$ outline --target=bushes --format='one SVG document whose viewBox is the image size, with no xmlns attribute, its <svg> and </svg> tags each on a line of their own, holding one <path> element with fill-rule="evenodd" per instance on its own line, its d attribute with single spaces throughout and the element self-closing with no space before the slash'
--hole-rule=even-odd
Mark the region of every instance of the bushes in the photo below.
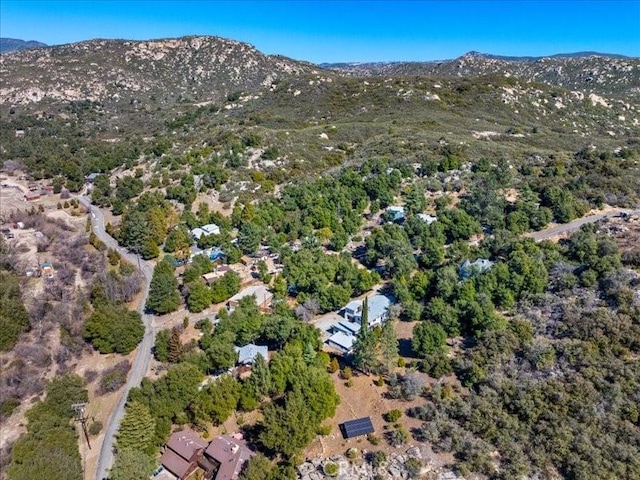
<svg viewBox="0 0 640 480">
<path fill-rule="evenodd" d="M 27 331 L 29 327 L 29 317 L 22 301 L 21 291 L 18 277 L 10 273 L 0 271 L 0 351 L 7 350 L 14 346 L 18 339 L 20 333 Z"/>
<path fill-rule="evenodd" d="M 111 368 L 104 371 L 101 379 L 99 388 L 97 392 L 98 395 L 104 395 L 108 393 L 114 392 L 121 388 L 126 382 L 128 372 L 130 368 L 130 364 L 127 360 L 123 360 Z"/>
<path fill-rule="evenodd" d="M 124 306 L 105 301 L 99 303 L 94 311 L 85 324 L 83 333 L 86 340 L 90 341 L 100 353 L 114 353 L 127 354 L 134 350 L 144 335 L 144 327 L 139 313 L 130 311 Z"/>
<path fill-rule="evenodd" d="M 385 414 L 384 416 L 386 421 L 390 423 L 394 423 L 398 421 L 402 416 L 402 411 L 398 409 L 393 409 Z"/>
<path fill-rule="evenodd" d="M 13 480 L 31 480 L 35 478 L 45 478 L 51 480 L 82 480 L 83 475 L 78 448 L 78 438 L 75 427 L 69 425 L 73 415 L 72 404 L 86 402 L 87 396 L 82 379 L 74 375 L 65 375 L 54 379 L 47 388 L 47 394 L 44 401 L 38 403 L 27 412 L 28 423 L 27 432 L 13 446 L 11 462 L 7 475 Z"/>
</svg>

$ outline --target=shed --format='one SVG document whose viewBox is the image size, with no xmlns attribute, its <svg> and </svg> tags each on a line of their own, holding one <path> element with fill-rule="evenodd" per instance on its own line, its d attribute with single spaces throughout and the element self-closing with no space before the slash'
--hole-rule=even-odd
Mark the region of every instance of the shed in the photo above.
<svg viewBox="0 0 640 480">
<path fill-rule="evenodd" d="M 371 421 L 370 417 L 363 417 L 361 418 L 347 421 L 339 425 L 339 426 L 344 438 L 347 439 L 363 435 L 369 434 L 374 432 L 374 428 Z"/>
</svg>

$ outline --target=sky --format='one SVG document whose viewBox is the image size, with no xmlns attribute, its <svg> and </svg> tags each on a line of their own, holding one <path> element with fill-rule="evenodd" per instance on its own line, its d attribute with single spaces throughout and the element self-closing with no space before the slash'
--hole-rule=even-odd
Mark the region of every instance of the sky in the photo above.
<svg viewBox="0 0 640 480">
<path fill-rule="evenodd" d="M 327 0 L 234 1 L 76 0 L 0 0 L 0 36 L 28 40 L 36 40 L 52 45 L 99 38 L 114 38 L 140 40 L 195 35 L 214 35 L 250 43 L 266 54 L 279 54 L 316 63 L 350 61 L 423 61 L 454 58 L 472 50 L 499 55 L 537 56 L 584 51 L 593 51 L 640 57 L 640 0 L 574 1 L 537 0 L 467 1 L 460 0 L 436 1 L 405 0 L 351 1 Z"/>
</svg>

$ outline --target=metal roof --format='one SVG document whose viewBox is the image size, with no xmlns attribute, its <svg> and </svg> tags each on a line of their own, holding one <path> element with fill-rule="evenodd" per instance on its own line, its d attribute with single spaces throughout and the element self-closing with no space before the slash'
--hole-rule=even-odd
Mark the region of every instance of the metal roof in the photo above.
<svg viewBox="0 0 640 480">
<path fill-rule="evenodd" d="M 347 421 L 341 424 L 340 425 L 340 429 L 345 439 L 352 438 L 358 436 L 369 434 L 374 432 L 374 428 L 371 421 L 370 417 L 363 417 L 358 419 Z"/>
</svg>

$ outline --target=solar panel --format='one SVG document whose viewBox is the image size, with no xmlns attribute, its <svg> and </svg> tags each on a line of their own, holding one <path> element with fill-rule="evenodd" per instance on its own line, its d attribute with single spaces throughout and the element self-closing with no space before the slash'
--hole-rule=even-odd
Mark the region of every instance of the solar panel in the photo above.
<svg viewBox="0 0 640 480">
<path fill-rule="evenodd" d="M 367 434 L 374 432 L 374 428 L 371 421 L 370 417 L 363 417 L 363 418 L 347 421 L 340 425 L 340 428 L 344 438 L 350 438 Z"/>
</svg>

